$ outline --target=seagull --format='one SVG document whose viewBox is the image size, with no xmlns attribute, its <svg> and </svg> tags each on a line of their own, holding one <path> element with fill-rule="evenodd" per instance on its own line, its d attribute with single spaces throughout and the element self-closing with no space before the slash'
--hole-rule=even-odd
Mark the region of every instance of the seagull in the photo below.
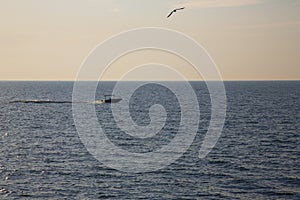
<svg viewBox="0 0 300 200">
<path fill-rule="evenodd" d="M 184 7 L 180 8 L 178 8 L 173 10 L 167 17 L 168 18 L 174 13 L 178 11 L 178 10 L 182 10 L 186 8 Z"/>
</svg>

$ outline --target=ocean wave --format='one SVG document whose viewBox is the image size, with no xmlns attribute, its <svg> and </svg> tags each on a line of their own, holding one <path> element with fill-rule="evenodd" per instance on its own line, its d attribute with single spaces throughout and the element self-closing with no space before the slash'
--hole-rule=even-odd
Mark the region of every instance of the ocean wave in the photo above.
<svg viewBox="0 0 300 200">
<path fill-rule="evenodd" d="M 12 192 L 12 191 L 2 188 L 0 188 L 0 195 L 4 195 L 7 196 L 11 194 Z"/>
</svg>

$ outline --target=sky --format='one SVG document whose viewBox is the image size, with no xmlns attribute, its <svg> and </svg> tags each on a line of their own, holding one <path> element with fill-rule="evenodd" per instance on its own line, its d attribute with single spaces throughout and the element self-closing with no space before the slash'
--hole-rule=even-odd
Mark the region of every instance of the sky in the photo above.
<svg viewBox="0 0 300 200">
<path fill-rule="evenodd" d="M 204 47 L 218 67 L 223 80 L 300 80 L 300 0 L 294 0 L 42 0 L 28 0 L 24 1 L 16 0 L 0 0 L 0 80 L 75 80 L 81 65 L 92 50 L 100 43 L 112 36 L 131 29 L 145 27 L 158 27 L 172 29 L 191 37 Z M 102 78 L 106 80 L 116 80 L 136 66 L 151 62 L 162 63 L 173 67 L 191 81 L 201 79 L 188 63 L 177 57 L 168 53 L 151 50 L 139 52 L 134 52 L 121 58 L 112 64 Z M 159 79 L 172 80 L 173 78 L 167 70 L 154 67 L 146 72 L 141 71 L 132 72 L 132 79 L 149 79 L 158 78 L 150 74 L 159 74 Z M 183 6 L 187 9 L 176 13 L 170 18 L 165 18 L 172 9 Z"/>
</svg>

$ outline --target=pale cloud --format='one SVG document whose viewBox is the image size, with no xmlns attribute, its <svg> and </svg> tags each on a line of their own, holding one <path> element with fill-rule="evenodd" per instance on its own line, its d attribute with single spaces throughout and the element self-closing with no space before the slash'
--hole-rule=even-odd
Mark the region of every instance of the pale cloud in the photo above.
<svg viewBox="0 0 300 200">
<path fill-rule="evenodd" d="M 121 10 L 121 8 L 115 7 L 116 8 L 112 8 L 108 11 L 113 12 L 120 12 Z"/>
<path fill-rule="evenodd" d="M 177 4 L 173 7 L 186 7 L 192 9 L 205 8 L 209 8 L 228 7 L 236 7 L 252 5 L 259 4 L 263 2 L 263 0 L 190 0 L 179 4 Z"/>
<path fill-rule="evenodd" d="M 231 28 L 236 29 L 275 29 L 292 28 L 300 28 L 300 20 L 296 20 L 294 21 L 278 22 L 262 24 L 246 25 L 234 26 Z"/>
</svg>

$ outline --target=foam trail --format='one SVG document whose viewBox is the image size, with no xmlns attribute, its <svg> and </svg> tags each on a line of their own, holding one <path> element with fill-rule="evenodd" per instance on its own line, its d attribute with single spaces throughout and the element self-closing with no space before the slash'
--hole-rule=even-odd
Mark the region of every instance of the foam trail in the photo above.
<svg viewBox="0 0 300 200">
<path fill-rule="evenodd" d="M 43 104 L 70 104 L 75 103 L 92 104 L 101 104 L 105 102 L 102 100 L 97 100 L 93 102 L 78 102 L 66 101 L 62 101 L 46 100 L 14 100 L 16 101 L 11 101 L 8 103 L 26 103 Z"/>
</svg>

